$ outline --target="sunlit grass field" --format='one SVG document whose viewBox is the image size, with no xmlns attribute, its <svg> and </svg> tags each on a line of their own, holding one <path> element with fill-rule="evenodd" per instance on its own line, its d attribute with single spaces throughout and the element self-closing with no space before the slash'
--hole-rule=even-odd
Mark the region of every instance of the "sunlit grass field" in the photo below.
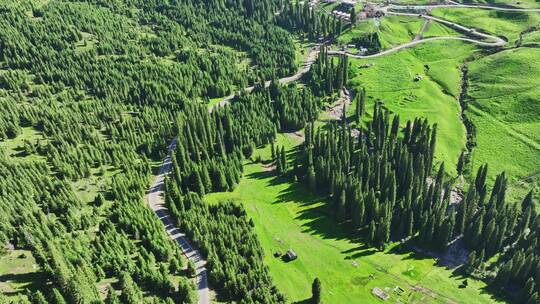
<svg viewBox="0 0 540 304">
<path fill-rule="evenodd" d="M 438 17 L 461 24 L 468 27 L 474 28 L 506 38 L 510 46 L 514 45 L 519 36 L 520 32 L 538 24 L 540 21 L 540 13 L 516 12 L 507 12 L 481 9 L 461 8 L 440 8 L 432 10 L 431 14 Z"/>
<path fill-rule="evenodd" d="M 475 46 L 458 41 L 435 41 L 419 45 L 413 48 L 393 53 L 383 57 L 363 60 L 353 60 L 352 77 L 351 85 L 357 89 L 365 87 L 367 92 L 368 110 L 370 110 L 373 102 L 377 100 L 382 100 L 387 108 L 394 113 L 400 115 L 403 125 L 407 120 L 417 117 L 426 117 L 432 124 L 437 123 L 438 137 L 436 151 L 436 160 L 445 162 L 445 166 L 451 174 L 455 174 L 455 165 L 461 152 L 465 148 L 466 132 L 460 116 L 460 108 L 458 100 L 460 90 L 461 78 L 460 68 L 463 61 L 477 50 Z M 361 66 L 370 63 L 374 65 L 366 69 Z M 415 81 L 415 76 L 420 76 L 421 80 Z"/>
<path fill-rule="evenodd" d="M 395 253 L 391 245 L 384 253 L 363 245 L 361 241 L 362 231 L 355 232 L 333 220 L 327 213 L 321 198 L 311 195 L 302 185 L 283 178 L 276 178 L 269 166 L 247 161 L 245 167 L 244 176 L 235 190 L 231 192 L 209 194 L 205 198 L 206 202 L 212 204 L 222 201 L 235 201 L 243 203 L 249 217 L 253 219 L 256 232 L 265 252 L 265 264 L 269 266 L 270 272 L 278 288 L 285 293 L 290 302 L 295 303 L 307 300 L 311 295 L 311 283 L 315 277 L 319 277 L 323 285 L 323 302 L 328 303 L 382 303 L 372 293 L 372 288 L 379 287 L 389 294 L 391 303 L 461 303 L 466 299 L 468 303 L 496 303 L 484 290 L 485 283 L 468 278 L 468 288 L 459 288 L 464 278 L 456 272 L 437 266 L 435 259 L 411 253 Z M 278 145 L 284 145 L 289 151 L 300 141 L 289 135 L 281 135 L 278 139 Z M 294 249 L 299 258 L 289 263 L 273 255 L 277 252 L 284 253 L 287 249 Z M 255 153 L 267 161 L 270 157 L 269 146 Z M 393 291 L 397 285 L 405 291 L 401 294 Z"/>
<path fill-rule="evenodd" d="M 467 112 L 477 129 L 477 146 L 474 151 L 473 163 L 474 169 L 485 162 L 489 163 L 492 180 L 497 172 L 505 171 L 519 190 L 520 186 L 519 181 L 527 177 L 540 173 L 540 88 L 538 84 L 538 75 L 540 75 L 540 49 L 534 48 L 519 48 L 502 52 L 486 57 L 474 62 L 469 65 L 469 96 L 470 108 Z M 526 181 L 525 186 L 538 185 L 539 177 Z M 515 195 L 523 195 L 524 189 Z"/>
</svg>

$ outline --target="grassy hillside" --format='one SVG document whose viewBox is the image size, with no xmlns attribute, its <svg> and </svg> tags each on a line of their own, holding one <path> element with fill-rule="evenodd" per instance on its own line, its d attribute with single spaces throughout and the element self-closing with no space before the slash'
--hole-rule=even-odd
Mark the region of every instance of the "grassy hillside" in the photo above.
<svg viewBox="0 0 540 304">
<path fill-rule="evenodd" d="M 468 114 L 477 128 L 477 146 L 474 151 L 473 164 L 474 168 L 485 162 L 489 163 L 492 179 L 497 172 L 506 171 L 514 183 L 527 177 L 539 173 L 540 163 L 540 107 L 540 90 L 537 77 L 540 73 L 540 63 L 537 59 L 540 55 L 540 49 L 532 48 L 518 48 L 495 54 L 481 59 L 470 64 L 469 90 L 470 106 Z M 538 185 L 538 178 L 534 179 Z"/>
<path fill-rule="evenodd" d="M 456 41 L 438 41 L 419 45 L 412 49 L 404 50 L 382 57 L 366 60 L 353 60 L 352 83 L 355 88 L 365 87 L 367 92 L 367 101 L 372 102 L 378 99 L 383 100 L 387 108 L 400 115 L 404 124 L 406 120 L 419 116 L 428 118 L 431 123 L 438 123 L 438 138 L 436 152 L 437 160 L 444 161 L 448 170 L 454 174 L 455 165 L 460 154 L 465 145 L 465 129 L 460 118 L 460 108 L 457 100 L 460 88 L 460 63 L 475 50 L 474 46 Z M 373 63 L 370 68 L 361 68 L 365 63 Z M 420 81 L 414 81 L 416 75 L 422 76 Z"/>
<path fill-rule="evenodd" d="M 511 1 L 505 0 L 475 0 L 467 1 L 466 1 L 461 0 L 456 2 L 459 2 L 469 4 L 489 4 L 503 6 L 507 6 L 525 8 L 536 8 L 540 7 L 540 3 L 538 1 L 534 0 L 509 0 Z"/>
<path fill-rule="evenodd" d="M 378 29 L 381 45 L 383 49 L 388 49 L 393 47 L 413 40 L 416 35 L 420 30 L 424 21 L 420 18 L 397 16 L 389 16 L 380 19 L 380 25 Z"/>
<path fill-rule="evenodd" d="M 340 44 L 346 44 L 351 42 L 354 37 L 357 37 L 362 35 L 367 32 L 372 32 L 376 31 L 377 27 L 376 27 L 374 22 L 373 19 L 368 19 L 361 22 L 359 22 L 353 27 L 345 32 L 337 38 L 337 42 Z"/>
<path fill-rule="evenodd" d="M 421 30 L 425 20 L 421 18 L 401 16 L 387 16 L 377 21 L 370 19 L 360 22 L 351 29 L 344 32 L 338 39 L 338 44 L 347 44 L 355 37 L 361 36 L 367 32 L 378 32 L 380 39 L 381 45 L 383 49 L 388 49 L 398 45 L 412 41 Z M 461 34 L 445 26 L 435 22 L 430 22 L 422 36 L 424 37 L 447 36 L 461 36 Z"/>
<path fill-rule="evenodd" d="M 540 46 L 540 31 L 538 30 L 524 34 L 522 37 L 522 45 L 525 46 L 532 46 L 536 47 Z"/>
<path fill-rule="evenodd" d="M 530 27 L 537 25 L 540 21 L 540 14 L 536 13 L 518 12 L 507 12 L 490 10 L 463 8 L 454 8 L 450 9 L 444 8 L 442 9 L 433 9 L 432 15 L 445 19 L 473 28 L 479 29 L 486 32 L 492 33 L 498 36 L 504 37 L 508 40 L 510 45 L 513 45 L 518 38 L 520 33 Z"/>
<path fill-rule="evenodd" d="M 440 23 L 431 21 L 427 27 L 423 35 L 424 38 L 431 37 L 439 37 L 443 36 L 450 37 L 458 37 L 463 36 L 462 34 Z"/>
</svg>

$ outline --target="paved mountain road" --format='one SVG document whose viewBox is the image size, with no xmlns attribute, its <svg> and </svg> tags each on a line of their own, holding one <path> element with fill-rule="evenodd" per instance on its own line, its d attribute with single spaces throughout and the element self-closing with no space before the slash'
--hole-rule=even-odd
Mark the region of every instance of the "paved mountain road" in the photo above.
<svg viewBox="0 0 540 304">
<path fill-rule="evenodd" d="M 378 53 L 369 55 L 361 55 L 350 53 L 346 51 L 328 51 L 328 54 L 337 55 L 346 55 L 353 58 L 363 59 L 380 57 L 404 49 L 409 48 L 422 43 L 439 40 L 456 40 L 469 42 L 489 47 L 497 47 L 504 46 L 508 41 L 496 36 L 480 32 L 474 29 L 446 20 L 429 15 L 419 13 L 395 12 L 401 10 L 430 10 L 436 8 L 467 8 L 486 9 L 513 12 L 540 12 L 540 9 L 532 8 L 513 8 L 488 5 L 472 5 L 462 4 L 450 0 L 450 4 L 428 5 L 397 5 L 391 4 L 387 6 L 380 7 L 380 11 L 387 15 L 391 15 L 415 17 L 420 17 L 426 19 L 426 21 L 435 21 L 462 32 L 466 32 L 470 35 L 486 40 L 486 41 L 469 38 L 444 36 L 416 39 L 412 41 Z"/>
<path fill-rule="evenodd" d="M 320 51 L 321 44 L 317 44 L 310 49 L 308 54 L 299 70 L 294 74 L 290 76 L 285 77 L 278 80 L 280 84 L 286 84 L 295 81 L 299 80 L 304 74 L 308 72 L 311 66 L 315 61 Z M 210 108 L 209 107 L 209 111 L 211 111 L 216 107 L 223 106 L 227 104 L 235 97 L 236 93 L 232 93 L 234 94 L 229 95 L 224 98 L 219 102 Z M 254 90 L 254 86 L 250 86 L 242 90 L 248 93 Z M 266 80 L 265 84 L 265 88 L 269 86 L 271 82 Z"/>
<path fill-rule="evenodd" d="M 187 238 L 174 224 L 169 212 L 164 203 L 164 184 L 165 176 L 171 171 L 171 155 L 174 151 L 176 147 L 176 139 L 173 139 L 169 145 L 167 151 L 167 156 L 163 161 L 159 173 L 155 178 L 147 194 L 147 201 L 150 207 L 163 223 L 170 238 L 177 243 L 186 257 L 195 264 L 196 270 L 198 301 L 199 304 L 210 304 L 210 299 L 207 275 L 206 262 L 198 250 L 192 246 Z"/>
<path fill-rule="evenodd" d="M 446 25 L 459 31 L 466 32 L 470 35 L 486 40 L 486 41 L 469 38 L 445 36 L 416 39 L 407 43 L 402 44 L 387 50 L 375 54 L 367 55 L 359 55 L 343 51 L 328 51 L 328 54 L 339 55 L 346 55 L 353 58 L 363 59 L 380 57 L 400 50 L 412 47 L 416 45 L 431 41 L 444 40 L 456 40 L 469 42 L 489 47 L 497 47 L 504 46 L 507 42 L 507 41 L 499 37 L 481 32 L 450 21 L 424 14 L 406 13 L 395 12 L 389 10 L 398 8 L 401 9 L 409 9 L 421 7 L 436 7 L 436 5 L 428 6 L 402 6 L 390 5 L 382 9 L 383 12 L 388 15 L 392 15 L 424 18 L 428 21 L 434 21 Z M 444 5 L 444 7 L 464 7 L 461 5 Z"/>
<path fill-rule="evenodd" d="M 403 10 L 423 10 L 423 9 L 427 10 L 439 8 L 466 8 L 481 9 L 502 11 L 515 12 L 540 12 L 540 9 L 536 8 L 518 8 L 506 7 L 491 5 L 482 5 L 466 4 L 462 4 L 457 2 L 451 1 L 451 4 L 444 4 L 422 5 L 394 5 L 392 4 L 387 7 L 388 9 Z"/>
</svg>

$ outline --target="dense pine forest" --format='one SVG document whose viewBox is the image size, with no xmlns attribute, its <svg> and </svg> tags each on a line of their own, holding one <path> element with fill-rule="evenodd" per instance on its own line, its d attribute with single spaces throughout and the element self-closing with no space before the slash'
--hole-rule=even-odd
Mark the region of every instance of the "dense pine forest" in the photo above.
<svg viewBox="0 0 540 304">
<path fill-rule="evenodd" d="M 176 138 L 176 147 L 172 155 L 172 169 L 165 182 L 165 202 L 176 224 L 208 260 L 209 282 L 220 301 L 243 303 L 286 303 L 288 299 L 277 287 L 264 260 L 263 249 L 244 206 L 235 202 L 205 203 L 204 198 L 208 193 L 233 191 L 242 179 L 245 160 L 254 161 L 254 150 L 271 144 L 276 175 L 304 185 L 315 195 L 323 199 L 327 213 L 365 243 L 381 250 L 390 242 L 400 242 L 399 250 L 428 250 L 442 253 L 457 242 L 462 243 L 469 255 L 464 270 L 471 276 L 488 281 L 492 288 L 507 290 L 507 296 L 519 303 L 538 303 L 540 288 L 540 223 L 531 192 L 519 203 L 506 201 L 507 177 L 502 172 L 489 190 L 486 179 L 488 165 L 481 166 L 460 202 L 451 200 L 452 185 L 443 164 L 435 165 L 436 126 L 421 118 L 405 122 L 376 102 L 368 119 L 365 107 L 365 91 L 356 92 L 355 123 L 350 125 L 345 108 L 342 120 L 322 127 L 315 123 L 322 109 L 349 83 L 349 61 L 347 56 L 330 56 L 324 45 L 302 84 L 280 84 L 279 79 L 298 71 L 294 35 L 301 35 L 312 41 L 330 41 L 344 31 L 343 21 L 300 4 L 273 0 L 221 1 L 116 0 L 52 1 L 22 0 L 0 3 L 0 171 L 0 256 L 13 249 L 28 251 L 38 264 L 42 280 L 31 288 L 0 296 L 0 303 L 197 303 L 192 265 L 167 234 L 164 226 L 147 205 L 144 196 L 171 139 Z M 274 145 L 278 133 L 304 132 L 304 141 L 293 155 Z M 208 100 L 236 93 L 230 104 L 208 110 Z M 252 92 L 240 90 L 253 85 Z"/>
<path fill-rule="evenodd" d="M 309 126 L 306 130 L 306 139 L 300 154 L 301 167 L 297 167 L 289 173 L 306 182 L 311 191 L 328 196 L 328 212 L 339 221 L 346 221 L 354 234 L 359 233 L 367 244 L 382 248 L 390 241 L 398 241 L 402 243 L 398 250 L 406 250 L 406 246 L 416 246 L 444 253 L 452 243 L 463 242 L 469 253 L 465 271 L 471 275 L 490 279 L 494 288 L 502 288 L 511 292 L 518 303 L 537 303 L 539 299 L 540 259 L 538 243 L 539 221 L 533 200 L 532 190 L 519 205 L 505 200 L 507 178 L 504 173 L 499 174 L 492 188 L 488 189 L 486 182 L 488 165 L 481 166 L 462 201 L 453 201 L 451 197 L 451 185 L 445 177 L 444 163 L 433 169 L 433 159 L 437 126 L 431 126 L 424 120 L 407 121 L 404 128 L 400 130 L 399 116 L 391 116 L 379 104 L 375 104 L 372 121 L 366 127 L 353 134 L 345 118 L 339 124 L 335 122 L 327 132 Z M 364 93 L 360 92 L 356 116 L 363 115 L 361 99 Z M 497 257 L 497 263 L 486 264 L 493 257 Z"/>
<path fill-rule="evenodd" d="M 180 122 L 193 104 L 231 93 L 235 87 L 243 87 L 269 77 L 288 75 L 296 70 L 291 35 L 268 21 L 279 4 L 271 2 L 243 3 L 217 1 L 213 3 L 153 1 L 115 1 L 62 2 L 17 1 L 0 3 L 0 101 L 2 105 L 0 134 L 3 141 L 14 142 L 27 131 L 34 130 L 41 136 L 21 142 L 21 151 L 2 150 L 1 158 L 2 185 L 0 239 L 3 245 L 30 250 L 45 274 L 42 288 L 26 292 L 16 300 L 37 303 L 95 303 L 104 300 L 109 303 L 176 302 L 190 303 L 195 301 L 194 289 L 185 270 L 187 262 L 143 200 L 152 172 L 152 160 L 163 157 L 168 141 L 184 127 Z M 310 93 L 282 92 L 283 106 L 314 102 Z M 81 198 L 74 184 L 103 180 L 90 198 Z M 241 172 L 240 155 L 227 150 L 238 171 L 231 175 L 232 181 L 215 185 L 216 189 L 229 189 Z M 284 124 L 300 124 L 306 119 L 302 113 L 283 118 Z M 261 144 L 270 141 L 275 127 L 269 125 L 266 134 L 257 129 Z M 245 52 L 255 69 L 239 64 L 238 52 Z M 225 123 L 235 125 L 230 116 L 237 113 L 216 111 Z M 231 149 L 243 136 L 224 143 Z M 246 295 L 231 291 L 235 299 L 241 299 Z M 227 220 L 231 211 L 218 211 Z M 223 282 L 217 273 L 214 282 Z M 202 118 L 209 124 L 210 116 Z"/>
</svg>

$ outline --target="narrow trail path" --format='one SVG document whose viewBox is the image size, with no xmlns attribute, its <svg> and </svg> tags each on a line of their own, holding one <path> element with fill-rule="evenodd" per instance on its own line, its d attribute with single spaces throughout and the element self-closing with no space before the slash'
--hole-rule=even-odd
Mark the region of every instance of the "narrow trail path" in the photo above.
<svg viewBox="0 0 540 304">
<path fill-rule="evenodd" d="M 198 304 L 210 304 L 210 299 L 207 275 L 206 262 L 198 250 L 191 245 L 185 234 L 175 227 L 169 211 L 165 205 L 164 200 L 164 184 L 165 176 L 171 171 L 171 156 L 176 147 L 176 139 L 173 139 L 169 145 L 167 151 L 167 156 L 163 161 L 158 174 L 155 178 L 147 194 L 147 202 L 156 215 L 163 223 L 170 238 L 177 243 L 186 257 L 193 262 L 196 268 L 196 272 L 198 299 Z"/>
<path fill-rule="evenodd" d="M 427 30 L 430 24 L 431 20 L 427 19 L 426 19 L 422 25 L 421 29 L 419 31 L 415 36 L 414 40 L 421 40 L 423 37 L 424 32 Z"/>
</svg>

